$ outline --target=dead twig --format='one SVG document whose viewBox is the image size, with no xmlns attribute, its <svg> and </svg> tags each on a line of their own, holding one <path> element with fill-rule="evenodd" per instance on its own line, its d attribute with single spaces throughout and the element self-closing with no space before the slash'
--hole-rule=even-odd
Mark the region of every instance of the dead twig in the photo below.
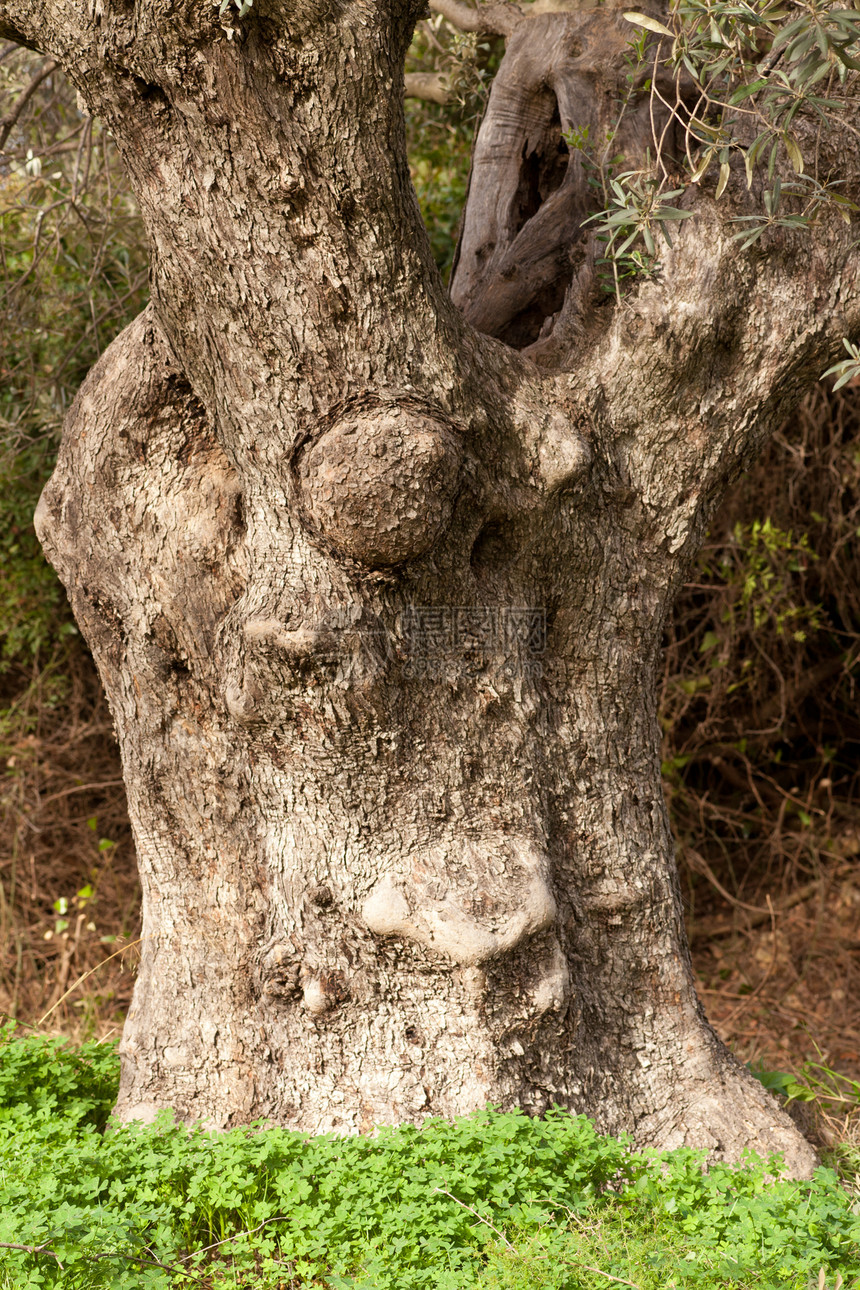
<svg viewBox="0 0 860 1290">
<path fill-rule="evenodd" d="M 50 795 L 39 802 L 38 810 L 50 803 L 73 794 L 122 785 L 124 781 L 120 778 L 78 785 L 71 787 Z"/>
<path fill-rule="evenodd" d="M 461 1201 L 446 1189 L 438 1187 L 434 1189 L 436 1193 L 443 1194 L 447 1196 L 457 1204 L 471 1213 L 483 1224 L 496 1234 L 510 1252 L 516 1253 L 515 1247 L 509 1242 L 502 1232 L 476 1210 L 471 1206 Z"/>
<path fill-rule="evenodd" d="M 38 1020 L 37 1027 L 41 1028 L 45 1022 L 60 1004 L 81 984 L 91 975 L 113 959 L 142 942 L 142 937 L 124 946 L 81 975 L 52 1005 L 44 1015 Z"/>
<path fill-rule="evenodd" d="M 38 88 L 60 65 L 51 59 L 42 69 L 35 74 L 16 102 L 5 116 L 0 119 L 0 149 L 4 148 L 9 135 L 21 116 L 24 109 Z"/>
<path fill-rule="evenodd" d="M 202 1279 L 197 1277 L 178 1265 L 166 1264 L 154 1258 L 150 1259 L 120 1252 L 100 1252 L 84 1255 L 86 1259 L 93 1261 L 108 1259 L 117 1259 L 134 1263 L 140 1266 L 153 1266 L 169 1272 L 176 1273 L 201 1285 L 208 1284 Z M 39 1245 L 31 1245 L 0 1242 L 0 1248 L 17 1251 L 36 1256 L 46 1255 L 54 1259 L 60 1268 L 64 1266 L 55 1251 L 50 1248 L 56 1238 Z"/>
<path fill-rule="evenodd" d="M 60 1268 L 63 1269 L 63 1265 L 59 1258 L 54 1251 L 50 1249 L 50 1241 L 38 1246 L 12 1243 L 0 1242 L 0 1248 L 12 1250 L 27 1253 L 33 1255 L 46 1254 L 50 1257 L 54 1258 Z"/>
<path fill-rule="evenodd" d="M 190 1254 L 182 1257 L 179 1261 L 184 1263 L 188 1261 L 197 1254 L 204 1253 L 239 1239 L 244 1236 L 252 1235 L 259 1231 L 270 1224 L 288 1220 L 287 1215 L 273 1217 L 262 1222 L 252 1229 L 248 1229 L 238 1233 L 195 1251 L 193 1256 Z"/>
</svg>

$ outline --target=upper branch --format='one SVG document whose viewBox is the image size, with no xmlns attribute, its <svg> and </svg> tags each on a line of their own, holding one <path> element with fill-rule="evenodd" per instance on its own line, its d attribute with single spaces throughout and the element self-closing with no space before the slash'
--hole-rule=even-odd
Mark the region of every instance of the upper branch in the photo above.
<svg viewBox="0 0 860 1290">
<path fill-rule="evenodd" d="M 51 56 L 64 63 L 72 50 L 83 42 L 89 43 L 91 26 L 83 7 L 64 5 L 55 0 L 0 0 L 0 38 Z"/>
<path fill-rule="evenodd" d="M 523 10 L 517 5 L 503 1 L 499 3 L 479 4 L 474 8 L 460 0 L 430 0 L 430 8 L 439 13 L 461 30 L 483 34 L 509 36 L 523 18 Z"/>
<path fill-rule="evenodd" d="M 718 104 L 684 68 L 678 50 L 699 28 L 681 29 L 674 54 L 664 48 L 663 23 L 648 19 L 657 41 L 643 35 L 631 57 L 632 25 L 619 14 L 601 10 L 578 14 L 521 12 L 494 83 L 477 142 L 451 295 L 473 326 L 523 350 L 544 369 L 569 371 L 572 385 L 584 395 L 606 452 L 643 504 L 643 534 L 678 551 L 695 535 L 729 479 L 749 461 L 804 389 L 839 355 L 842 337 L 860 329 L 856 215 L 860 210 L 860 137 L 850 121 L 856 84 L 837 85 L 840 46 L 830 47 L 830 111 L 826 118 L 806 104 L 806 83 L 777 80 L 755 109 L 732 106 L 736 82 L 724 77 L 725 112 L 717 130 Z M 592 262 L 599 254 L 604 275 L 614 275 L 613 304 L 601 295 Z M 736 74 L 749 80 L 756 66 L 748 49 Z M 769 83 L 762 71 L 749 93 Z"/>
<path fill-rule="evenodd" d="M 698 533 L 729 482 L 748 465 L 777 426 L 841 350 L 841 337 L 860 334 L 860 257 L 856 232 L 834 215 L 814 231 L 773 228 L 753 252 L 741 250 L 733 229 L 712 199 L 700 201 L 697 219 L 689 220 L 664 255 L 661 279 L 646 284 L 617 310 L 613 322 L 587 363 L 588 396 L 620 472 L 641 498 L 655 539 L 678 551 Z"/>
<path fill-rule="evenodd" d="M 447 78 L 442 73 L 407 73 L 404 78 L 406 97 L 411 97 L 444 105 L 448 103 L 450 96 Z"/>
<path fill-rule="evenodd" d="M 74 4 L 59 0 L 0 0 L 0 37 L 49 55 L 58 61 L 79 88 L 88 81 L 94 82 L 124 69 L 137 75 L 138 63 L 171 65 L 198 42 L 224 38 L 223 23 L 210 0 L 139 0 L 134 6 L 113 0 L 75 0 Z"/>
</svg>

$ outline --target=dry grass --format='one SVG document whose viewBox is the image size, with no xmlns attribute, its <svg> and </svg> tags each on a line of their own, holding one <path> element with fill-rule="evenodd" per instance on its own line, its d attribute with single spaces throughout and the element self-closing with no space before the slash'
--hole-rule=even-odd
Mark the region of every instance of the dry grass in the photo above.
<svg viewBox="0 0 860 1290">
<path fill-rule="evenodd" d="M 767 923 L 745 928 L 742 914 L 736 917 L 736 930 L 724 936 L 700 937 L 694 933 L 693 950 L 700 991 L 708 1014 L 716 1028 L 742 1059 L 772 1069 L 795 1068 L 805 1061 L 817 1061 L 860 1081 L 860 924 L 860 873 L 836 870 L 824 876 L 806 900 L 781 914 L 775 908 Z"/>
<path fill-rule="evenodd" d="M 74 982 L 139 934 L 139 889 L 118 754 L 109 712 L 90 658 L 82 643 L 75 641 L 54 665 L 63 674 L 62 702 L 45 703 L 45 690 L 57 699 L 49 668 L 28 677 L 4 676 L 7 691 L 18 683 L 16 703 L 17 732 L 0 741 L 5 768 L 0 790 L 0 1011 L 34 1025 L 50 1013 L 48 1029 L 80 1038 L 99 1037 L 120 1026 L 131 996 L 133 952 L 116 957 L 60 1002 Z"/>
</svg>

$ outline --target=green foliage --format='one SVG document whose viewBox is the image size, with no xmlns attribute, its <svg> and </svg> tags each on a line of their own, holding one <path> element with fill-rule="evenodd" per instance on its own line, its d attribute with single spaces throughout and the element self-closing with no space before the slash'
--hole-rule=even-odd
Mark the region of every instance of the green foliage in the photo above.
<svg viewBox="0 0 860 1290">
<path fill-rule="evenodd" d="M 708 603 L 708 613 L 702 616 L 685 657 L 685 667 L 669 683 L 689 697 L 710 690 L 724 700 L 737 691 L 771 687 L 762 675 L 771 676 L 772 664 L 767 648 L 755 650 L 755 642 L 782 642 L 792 651 L 823 629 L 826 620 L 821 606 L 810 599 L 805 577 L 818 558 L 807 533 L 795 535 L 767 519 L 736 523 L 725 539 L 704 550 L 696 573 L 721 592 Z M 681 754 L 662 767 L 670 778 L 689 761 Z"/>
<path fill-rule="evenodd" d="M 784 1104 L 803 1103 L 815 1113 L 820 1123 L 830 1130 L 827 1135 L 832 1145 L 822 1154 L 826 1163 L 833 1167 L 852 1187 L 856 1195 L 860 1190 L 860 1144 L 856 1134 L 857 1116 L 860 1105 L 860 1082 L 832 1069 L 822 1060 L 805 1062 L 799 1072 L 772 1071 L 760 1066 L 749 1066 L 752 1072 L 766 1088 L 780 1098 Z M 835 1125 L 839 1131 L 834 1139 L 832 1129 Z"/>
<path fill-rule="evenodd" d="M 625 171 L 614 178 L 608 175 L 608 209 L 588 218 L 585 223 L 599 220 L 599 237 L 605 244 L 607 257 L 616 273 L 616 286 L 622 279 L 635 275 L 651 276 L 658 268 L 657 236 L 662 237 L 668 245 L 672 245 L 668 224 L 690 218 L 693 213 L 667 204 L 684 194 L 684 189 L 664 191 L 656 176 L 647 172 Z M 641 239 L 645 250 L 633 246 Z"/>
<path fill-rule="evenodd" d="M 642 236 L 649 256 L 656 257 L 657 252 L 654 231 L 658 228 L 671 247 L 671 239 L 665 226 L 668 221 L 677 221 L 692 217 L 692 212 L 668 206 L 666 202 L 683 194 L 683 190 L 660 193 L 651 176 L 640 176 L 637 172 L 627 172 L 609 181 L 612 192 L 612 209 L 604 218 L 604 227 L 610 232 L 609 245 L 613 246 L 617 238 L 623 238 L 617 248 L 617 255 L 622 256 L 638 236 Z"/>
<path fill-rule="evenodd" d="M 762 1067 L 751 1067 L 752 1072 L 768 1090 L 777 1094 L 788 1103 L 794 1101 L 814 1103 L 822 1109 L 831 1113 L 849 1112 L 860 1106 L 860 1083 L 831 1069 L 821 1061 L 805 1062 L 799 1074 L 768 1070 Z"/>
<path fill-rule="evenodd" d="M 857 763 L 850 744 L 855 717 L 858 658 L 858 525 L 860 521 L 860 404 L 853 389 L 832 393 L 819 386 L 778 432 L 762 460 L 740 481 L 712 521 L 705 545 L 681 592 L 667 635 L 660 718 L 665 734 L 662 756 L 673 831 L 678 842 L 686 909 L 694 924 L 712 918 L 715 883 L 746 903 L 764 907 L 767 890 L 777 906 L 789 892 L 827 872 L 843 853 L 843 831 L 853 826 Z M 812 941 L 792 961 L 802 976 L 818 953 Z"/>
<path fill-rule="evenodd" d="M 617 134 L 627 110 L 642 93 L 651 88 L 650 79 L 643 79 L 647 49 L 647 33 L 643 30 L 628 46 L 624 90 L 619 101 L 617 119 L 601 140 L 591 139 L 589 126 L 565 132 L 563 137 L 571 151 L 578 151 L 588 184 L 593 190 L 601 208 L 583 222 L 587 224 L 596 222 L 596 240 L 604 246 L 606 253 L 597 259 L 598 281 L 603 291 L 621 301 L 623 284 L 630 286 L 633 279 L 654 276 L 660 267 L 655 233 L 663 237 L 670 246 L 671 238 L 666 229 L 666 221 L 688 219 L 692 213 L 665 205 L 668 201 L 683 194 L 683 190 L 665 192 L 647 155 L 645 169 L 637 171 L 625 169 L 624 154 L 612 155 Z"/>
<path fill-rule="evenodd" d="M 776 1167 L 751 1158 L 744 1169 L 718 1165 L 703 1174 L 700 1156 L 688 1149 L 651 1157 L 632 1153 L 625 1142 L 599 1136 L 588 1121 L 556 1109 L 541 1120 L 488 1110 L 460 1120 L 380 1130 L 376 1137 L 312 1137 L 260 1125 L 216 1135 L 185 1127 L 163 1114 L 154 1125 L 109 1126 L 106 1117 L 117 1087 L 117 1059 L 113 1046 L 89 1044 L 76 1051 L 38 1036 L 21 1038 L 8 1026 L 0 1042 L 0 1243 L 44 1248 L 37 1253 L 0 1247 L 0 1287 L 152 1288 L 198 1284 L 225 1286 L 372 1286 L 379 1290 L 501 1290 L 603 1286 L 613 1277 L 647 1290 L 675 1287 L 754 1287 L 805 1290 L 811 1277 L 844 1275 L 848 1290 L 860 1284 L 860 1219 L 835 1174 L 821 1169 L 811 1184 L 769 1180 Z"/>
<path fill-rule="evenodd" d="M 446 281 L 450 276 L 458 234 L 460 218 L 466 195 L 471 149 L 471 135 L 451 118 L 450 109 L 409 99 L 406 104 L 410 172 L 435 261 Z"/>
<path fill-rule="evenodd" d="M 3 156 L 9 172 L 0 178 L 0 240 L 4 249 L 0 282 L 6 324 L 0 385 L 0 429 L 9 445 L 56 433 L 63 414 L 88 369 L 111 338 L 145 304 L 147 279 L 145 240 L 135 206 L 121 177 L 111 143 L 93 122 L 73 109 L 69 88 L 63 82 L 56 97 L 64 107 L 53 109 L 50 131 L 78 134 L 81 154 L 53 156 L 53 141 L 34 128 L 14 151 Z M 31 160 L 22 160 L 24 141 Z"/>
<path fill-rule="evenodd" d="M 3 499 L 3 522 L 0 528 L 0 673 L 25 660 L 49 656 L 57 639 L 75 632 L 60 583 L 42 555 L 32 523 L 39 487 L 51 469 L 54 447 L 43 441 L 27 445 L 17 453 L 10 450 L 0 454 L 0 495 Z"/>
<path fill-rule="evenodd" d="M 854 129 L 849 118 L 856 111 L 860 47 L 860 12 L 823 0 L 787 5 L 778 0 L 749 3 L 743 0 L 673 0 L 664 21 L 632 10 L 624 15 L 640 32 L 630 45 L 628 87 L 621 100 L 621 116 L 636 98 L 649 93 L 654 107 L 668 108 L 685 138 L 682 161 L 690 184 L 699 184 L 716 169 L 715 195 L 719 200 L 729 183 L 733 159 L 742 162 L 748 188 L 757 180 L 768 186 L 762 194 L 763 213 L 731 217 L 741 226 L 734 235 L 747 250 L 772 229 L 804 230 L 832 211 L 849 223 L 858 207 L 838 191 L 839 180 L 821 179 L 818 155 L 809 175 L 803 155 L 804 125 L 823 126 L 832 134 Z M 653 273 L 656 256 L 655 228 L 668 238 L 667 221 L 686 217 L 690 212 L 666 206 L 667 200 L 684 196 L 667 164 L 655 126 L 653 139 L 655 161 L 617 176 L 596 220 L 611 260 L 626 255 L 640 238 L 647 249 L 639 270 Z M 658 89 L 659 72 L 671 78 L 672 90 Z M 794 175 L 789 185 L 778 171 L 779 166 Z M 826 81 L 824 94 L 812 91 Z"/>
<path fill-rule="evenodd" d="M 844 126 L 840 114 L 850 101 L 857 85 L 849 73 L 860 69 L 854 53 L 860 40 L 860 12 L 822 0 L 810 0 L 802 5 L 785 5 L 779 0 L 737 4 L 732 0 L 674 0 L 667 26 L 635 13 L 626 14 L 630 21 L 656 33 L 660 42 L 655 58 L 673 71 L 679 86 L 683 75 L 689 76 L 696 91 L 678 111 L 688 131 L 687 160 L 698 181 L 712 162 L 721 161 L 724 151 L 743 157 L 749 185 L 759 158 L 767 155 L 767 176 L 772 179 L 779 149 L 797 175 L 805 175 L 799 137 L 793 131 L 796 117 L 810 117 L 838 130 Z M 823 99 L 809 91 L 832 72 L 828 87 L 838 97 Z M 694 165 L 693 148 L 698 144 L 702 152 Z M 671 41 L 667 51 L 663 37 Z"/>
<path fill-rule="evenodd" d="M 31 522 L 40 491 L 53 466 L 62 418 L 83 378 L 106 344 L 144 305 L 147 288 L 147 260 L 142 227 L 107 132 L 77 109 L 73 92 L 60 72 L 53 72 L 34 95 L 0 153 L 0 284 L 4 329 L 0 379 L 0 674 L 16 669 L 30 675 L 37 660 L 44 669 L 63 652 L 56 647 L 75 631 L 62 589 L 42 554 Z M 23 93 L 42 61 L 26 50 L 10 52 L 0 64 L 0 97 L 12 102 Z M 64 687 L 58 674 L 45 696 L 59 701 Z M 0 708 L 0 726 L 15 726 L 14 710 Z"/>
<path fill-rule="evenodd" d="M 88 1043 L 74 1049 L 64 1040 L 36 1034 L 21 1038 L 15 1022 L 0 1027 L 0 1134 L 20 1124 L 31 1126 L 61 1122 L 65 1134 L 78 1127 L 88 1126 L 100 1132 L 105 1128 L 116 1098 L 118 1084 L 116 1043 Z"/>
<path fill-rule="evenodd" d="M 746 525 L 738 522 L 733 531 L 734 542 L 723 554 L 720 564 L 720 574 L 728 586 L 735 586 L 740 594 L 723 611 L 727 620 L 734 612 L 748 616 L 755 631 L 769 621 L 777 637 L 789 631 L 796 642 L 803 642 L 808 634 L 817 631 L 822 625 L 820 606 L 807 604 L 803 596 L 796 596 L 796 584 L 792 575 L 801 575 L 818 556 L 811 547 L 808 534 L 794 535 L 779 528 L 769 518 Z"/>
<path fill-rule="evenodd" d="M 445 106 L 408 97 L 405 105 L 408 155 L 410 171 L 435 260 L 446 282 L 450 276 L 467 189 L 473 137 L 487 96 L 489 84 L 502 52 L 498 41 L 480 39 L 473 33 L 461 33 L 438 14 L 418 24 L 406 61 L 407 73 L 431 72 L 444 77 L 450 101 Z"/>
</svg>

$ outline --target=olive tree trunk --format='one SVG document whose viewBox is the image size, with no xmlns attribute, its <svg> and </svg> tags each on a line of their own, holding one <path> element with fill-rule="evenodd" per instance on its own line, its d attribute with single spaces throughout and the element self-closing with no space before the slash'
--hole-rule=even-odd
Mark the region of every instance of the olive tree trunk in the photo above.
<svg viewBox="0 0 860 1290">
<path fill-rule="evenodd" d="M 720 494 L 859 319 L 856 230 L 826 226 L 810 244 L 778 231 L 752 257 L 731 240 L 725 218 L 751 200 L 736 177 L 720 207 L 691 188 L 691 218 L 664 252 L 662 277 L 638 285 L 620 306 L 598 300 L 583 219 L 588 209 L 582 163 L 559 143 L 562 128 L 606 125 L 623 74 L 624 21 L 606 13 L 511 16 L 509 45 L 479 138 L 451 299 L 436 272 L 408 176 L 402 110 L 404 56 L 420 5 L 409 0 L 261 0 L 240 20 L 202 0 L 0 0 L 0 35 L 49 51 L 112 130 L 132 179 L 151 242 L 152 302 L 93 368 L 68 418 L 59 464 L 38 508 L 37 528 L 91 646 L 116 719 L 143 886 L 143 957 L 122 1044 L 121 1118 L 149 1118 L 160 1106 L 219 1127 L 262 1117 L 308 1131 L 352 1131 L 495 1104 L 539 1113 L 555 1102 L 648 1144 L 705 1146 L 715 1157 L 782 1149 L 793 1172 L 809 1171 L 815 1156 L 776 1103 L 716 1039 L 695 996 L 658 758 L 654 678 L 664 620 Z M 631 114 L 626 148 L 643 147 L 647 105 Z"/>
</svg>

